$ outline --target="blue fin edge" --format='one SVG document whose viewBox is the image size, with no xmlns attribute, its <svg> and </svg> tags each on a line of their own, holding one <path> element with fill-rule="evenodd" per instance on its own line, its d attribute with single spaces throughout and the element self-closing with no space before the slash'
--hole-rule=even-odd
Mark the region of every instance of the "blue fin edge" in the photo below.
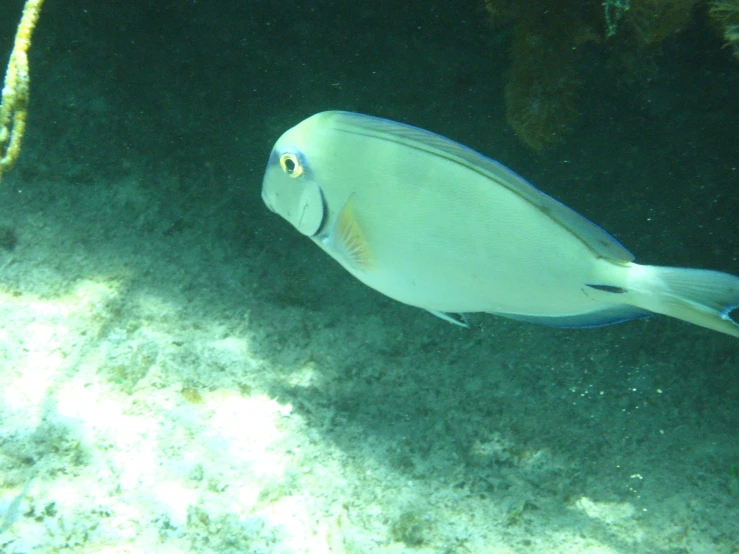
<svg viewBox="0 0 739 554">
<path fill-rule="evenodd" d="M 654 312 L 631 306 L 625 306 L 621 305 L 603 309 L 596 312 L 566 316 L 531 316 L 519 314 L 499 313 L 490 313 L 500 316 L 519 321 L 533 323 L 562 328 L 593 328 L 606 326 L 632 320 L 646 318 L 652 316 Z"/>
</svg>

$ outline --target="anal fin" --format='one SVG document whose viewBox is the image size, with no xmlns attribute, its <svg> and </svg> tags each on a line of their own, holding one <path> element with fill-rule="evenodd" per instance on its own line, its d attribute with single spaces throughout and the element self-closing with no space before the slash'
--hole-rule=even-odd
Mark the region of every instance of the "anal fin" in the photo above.
<svg viewBox="0 0 739 554">
<path fill-rule="evenodd" d="M 448 322 L 461 327 L 465 328 L 469 328 L 469 324 L 464 314 L 452 314 L 445 312 L 434 310 L 426 310 L 430 313 Z"/>
</svg>

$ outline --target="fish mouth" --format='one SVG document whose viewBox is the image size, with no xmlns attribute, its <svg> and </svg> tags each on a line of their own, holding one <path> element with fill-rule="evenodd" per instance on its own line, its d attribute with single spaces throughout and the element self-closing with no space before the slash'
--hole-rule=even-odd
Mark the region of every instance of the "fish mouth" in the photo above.
<svg viewBox="0 0 739 554">
<path fill-rule="evenodd" d="M 269 201 L 266 195 L 264 190 L 262 190 L 261 193 L 261 197 L 264 203 L 271 212 L 276 213 L 276 211 Z"/>
</svg>

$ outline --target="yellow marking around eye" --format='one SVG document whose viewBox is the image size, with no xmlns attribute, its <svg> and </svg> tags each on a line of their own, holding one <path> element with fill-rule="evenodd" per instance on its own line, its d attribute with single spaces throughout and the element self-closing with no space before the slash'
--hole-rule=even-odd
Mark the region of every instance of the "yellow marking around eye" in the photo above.
<svg viewBox="0 0 739 554">
<path fill-rule="evenodd" d="M 288 152 L 281 155 L 279 159 L 281 167 L 286 174 L 293 178 L 297 178 L 303 174 L 303 167 L 300 162 L 300 161 L 296 155 Z"/>
</svg>

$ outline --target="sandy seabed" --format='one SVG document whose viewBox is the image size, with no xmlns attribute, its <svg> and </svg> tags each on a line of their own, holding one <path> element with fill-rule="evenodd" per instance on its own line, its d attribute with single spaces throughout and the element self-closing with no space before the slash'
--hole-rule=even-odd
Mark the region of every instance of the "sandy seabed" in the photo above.
<svg viewBox="0 0 739 554">
<path fill-rule="evenodd" d="M 242 242 L 223 230 L 239 225 L 217 210 L 204 214 L 149 189 L 143 176 L 83 187 L 54 182 L 20 183 L 9 176 L 0 191 L 0 552 L 149 553 L 243 552 L 248 553 L 650 553 L 739 553 L 739 457 L 735 339 L 660 318 L 600 330 L 562 331 L 474 315 L 471 330 L 461 330 L 420 311 L 395 304 L 355 282 L 331 260 L 276 219 L 272 231 Z"/>
</svg>

